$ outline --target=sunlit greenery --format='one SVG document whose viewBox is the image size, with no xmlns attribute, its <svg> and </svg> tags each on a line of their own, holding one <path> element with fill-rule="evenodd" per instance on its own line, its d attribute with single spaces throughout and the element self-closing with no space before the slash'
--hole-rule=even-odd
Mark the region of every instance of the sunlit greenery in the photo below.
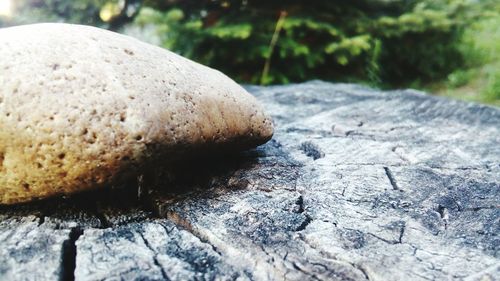
<svg viewBox="0 0 500 281">
<path fill-rule="evenodd" d="M 152 23 L 158 26 L 164 46 L 189 57 L 222 70 L 242 82 L 285 83 L 316 79 L 364 82 L 378 86 L 403 86 L 417 79 L 424 81 L 443 78 L 463 61 L 456 44 L 463 26 L 465 4 L 460 1 L 437 5 L 435 1 L 319 1 L 313 4 L 308 1 L 282 1 L 281 5 L 271 1 L 242 1 L 180 1 L 164 11 L 150 8 L 143 9 L 135 22 L 142 24 Z M 287 14 L 281 30 L 275 31 L 279 16 L 283 12 Z M 270 70 L 266 77 L 261 76 L 266 61 L 270 61 Z M 269 44 L 274 32 L 280 33 L 275 45 Z M 220 2 L 220 7 L 213 3 Z"/>
<path fill-rule="evenodd" d="M 244 83 L 278 84 L 318 79 L 339 82 L 355 82 L 383 88 L 414 87 L 445 95 L 483 102 L 499 104 L 500 98 L 500 7 L 496 0 L 340 0 L 316 1 L 294 0 L 273 1 L 265 0 L 171 0 L 167 1 L 153 0 L 18 0 L 1 0 L 15 2 L 13 15 L 0 17 L 0 26 L 43 21 L 61 21 L 94 25 L 124 32 L 133 27 L 155 37 L 152 41 L 183 55 L 221 70 L 238 81 Z"/>
<path fill-rule="evenodd" d="M 428 85 L 429 89 L 445 95 L 500 105 L 500 11 L 490 10 L 483 18 L 470 25 L 464 33 L 461 42 L 461 51 L 466 60 L 466 64 L 461 68 L 455 70 L 449 74 L 446 80 L 442 81 L 437 81 Z"/>
</svg>

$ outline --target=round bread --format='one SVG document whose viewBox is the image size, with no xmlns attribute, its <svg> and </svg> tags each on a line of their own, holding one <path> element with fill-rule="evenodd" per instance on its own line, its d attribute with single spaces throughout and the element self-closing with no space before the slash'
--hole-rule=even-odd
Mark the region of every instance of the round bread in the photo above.
<svg viewBox="0 0 500 281">
<path fill-rule="evenodd" d="M 132 176 L 142 167 L 153 160 L 174 161 L 187 152 L 221 148 L 233 148 L 244 149 L 264 143 L 271 138 L 273 133 L 272 122 L 255 99 L 241 87 L 222 73 L 184 58 L 167 50 L 141 42 L 133 38 L 93 27 L 67 24 L 37 24 L 0 29 L 0 204 L 10 204 L 91 189 L 112 184 L 122 178 Z"/>
</svg>

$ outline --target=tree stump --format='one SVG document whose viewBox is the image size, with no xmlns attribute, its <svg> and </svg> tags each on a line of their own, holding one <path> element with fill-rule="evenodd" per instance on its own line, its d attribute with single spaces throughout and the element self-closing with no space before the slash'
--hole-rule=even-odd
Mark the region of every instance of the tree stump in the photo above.
<svg viewBox="0 0 500 281">
<path fill-rule="evenodd" d="M 315 81 L 298 85 L 247 88 L 263 103 L 274 118 L 276 132 L 272 141 L 256 149 L 238 154 L 207 157 L 181 163 L 165 179 L 144 175 L 128 186 L 16 206 L 2 206 L 0 210 L 0 280 L 449 280 L 493 280 L 500 276 L 500 109 L 434 97 L 412 90 L 383 92 L 355 85 L 326 83 Z"/>
</svg>

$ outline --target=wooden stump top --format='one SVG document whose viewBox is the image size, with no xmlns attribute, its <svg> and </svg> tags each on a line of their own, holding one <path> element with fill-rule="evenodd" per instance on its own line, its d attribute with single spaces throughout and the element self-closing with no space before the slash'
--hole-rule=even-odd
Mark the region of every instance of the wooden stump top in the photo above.
<svg viewBox="0 0 500 281">
<path fill-rule="evenodd" d="M 316 81 L 297 85 L 247 88 L 263 103 L 274 118 L 276 133 L 272 141 L 254 150 L 235 155 L 222 155 L 179 164 L 169 180 L 141 180 L 126 187 L 88 193 L 65 199 L 54 199 L 25 205 L 0 207 L 0 280 L 444 280 L 453 279 L 476 280 L 495 280 L 500 274 L 500 109 L 429 96 L 415 91 L 382 92 L 354 85 L 326 83 Z"/>
</svg>

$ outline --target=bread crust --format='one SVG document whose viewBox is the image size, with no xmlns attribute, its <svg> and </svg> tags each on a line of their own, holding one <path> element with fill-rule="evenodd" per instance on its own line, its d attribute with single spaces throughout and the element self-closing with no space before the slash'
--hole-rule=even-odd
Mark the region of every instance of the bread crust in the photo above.
<svg viewBox="0 0 500 281">
<path fill-rule="evenodd" d="M 272 121 L 253 97 L 240 86 L 222 73 L 184 58 L 169 51 L 120 34 L 88 26 L 64 24 L 37 24 L 0 29 L 0 127 L 0 204 L 12 204 L 111 185 L 125 175 L 132 176 L 147 162 L 159 158 L 167 162 L 190 148 L 225 147 L 246 148 L 264 143 L 272 137 L 273 131 Z"/>
</svg>

